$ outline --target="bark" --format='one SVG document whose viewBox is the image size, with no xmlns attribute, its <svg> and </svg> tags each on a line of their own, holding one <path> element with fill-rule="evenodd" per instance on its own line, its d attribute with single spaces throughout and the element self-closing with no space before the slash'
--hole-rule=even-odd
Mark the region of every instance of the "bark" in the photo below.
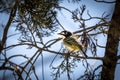
<svg viewBox="0 0 120 80">
<path fill-rule="evenodd" d="M 117 58 L 118 47 L 119 43 L 120 29 L 120 0 L 116 0 L 115 8 L 111 21 L 111 25 L 109 26 L 108 35 L 106 47 L 105 55 L 103 59 L 103 65 L 102 69 L 101 78 L 103 80 L 114 80 L 115 68 L 116 68 Z"/>
</svg>

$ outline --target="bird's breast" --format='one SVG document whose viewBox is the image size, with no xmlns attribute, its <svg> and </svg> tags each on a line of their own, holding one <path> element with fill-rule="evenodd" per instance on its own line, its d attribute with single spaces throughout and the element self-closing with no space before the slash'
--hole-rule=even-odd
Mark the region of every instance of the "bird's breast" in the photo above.
<svg viewBox="0 0 120 80">
<path fill-rule="evenodd" d="M 71 45 L 65 45 L 65 46 L 70 52 L 74 52 L 75 53 L 79 51 L 80 50 L 79 47 Z"/>
</svg>

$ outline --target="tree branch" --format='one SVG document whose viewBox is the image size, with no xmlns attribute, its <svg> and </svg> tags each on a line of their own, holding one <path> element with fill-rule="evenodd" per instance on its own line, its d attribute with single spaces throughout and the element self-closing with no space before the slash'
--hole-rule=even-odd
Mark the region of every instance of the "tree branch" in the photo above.
<svg viewBox="0 0 120 80">
<path fill-rule="evenodd" d="M 68 53 L 64 53 L 51 50 L 43 48 L 40 47 L 33 44 L 27 43 L 23 43 L 25 44 L 17 44 L 6 47 L 5 49 L 7 49 L 15 47 L 24 45 L 33 46 L 39 50 L 41 51 L 41 50 L 52 53 L 57 54 L 64 56 L 68 56 L 70 54 Z M 102 57 L 88 57 L 86 58 L 82 56 L 72 55 L 72 54 L 69 56 L 82 59 L 93 59 L 102 60 L 104 58 Z"/>
<path fill-rule="evenodd" d="M 109 4 L 114 3 L 117 1 L 111 1 L 99 0 L 95 0 L 93 1 L 105 3 L 111 3 Z"/>
<path fill-rule="evenodd" d="M 5 43 L 6 43 L 8 31 L 13 20 L 16 13 L 17 8 L 16 4 L 17 6 L 17 1 L 11 11 L 8 22 L 7 23 L 5 27 L 2 40 L 0 44 L 0 54 L 3 49 Z"/>
</svg>

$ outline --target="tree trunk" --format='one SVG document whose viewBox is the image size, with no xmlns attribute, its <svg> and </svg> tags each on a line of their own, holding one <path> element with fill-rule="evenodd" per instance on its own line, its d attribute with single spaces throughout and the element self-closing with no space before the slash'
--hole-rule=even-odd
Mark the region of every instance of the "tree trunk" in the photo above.
<svg viewBox="0 0 120 80">
<path fill-rule="evenodd" d="M 103 65 L 102 69 L 101 78 L 103 80 L 114 80 L 115 68 L 116 68 L 117 58 L 118 47 L 119 43 L 120 29 L 120 0 L 116 0 L 115 8 L 111 21 L 111 25 L 109 26 L 108 35 L 106 47 L 105 55 L 103 59 Z"/>
</svg>

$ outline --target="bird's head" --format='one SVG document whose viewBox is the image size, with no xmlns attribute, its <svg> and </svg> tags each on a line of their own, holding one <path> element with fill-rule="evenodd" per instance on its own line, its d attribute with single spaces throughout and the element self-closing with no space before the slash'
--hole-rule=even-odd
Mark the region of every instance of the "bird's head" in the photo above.
<svg viewBox="0 0 120 80">
<path fill-rule="evenodd" d="M 72 33 L 68 31 L 63 31 L 60 33 L 58 34 L 61 35 L 65 37 L 66 38 L 72 36 Z"/>
</svg>

